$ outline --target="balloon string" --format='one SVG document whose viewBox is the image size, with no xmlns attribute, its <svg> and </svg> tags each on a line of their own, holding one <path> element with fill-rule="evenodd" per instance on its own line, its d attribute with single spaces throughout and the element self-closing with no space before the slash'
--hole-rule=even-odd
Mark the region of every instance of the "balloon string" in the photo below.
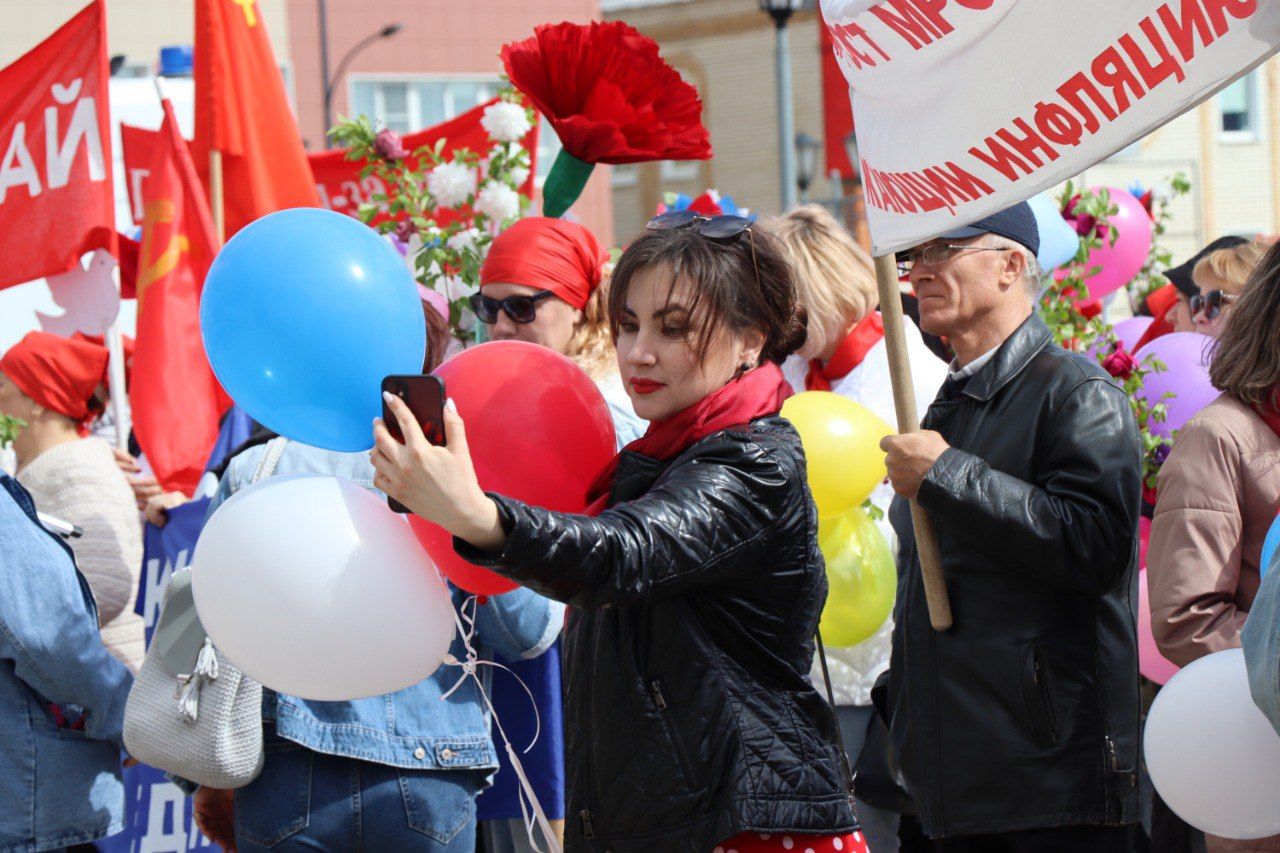
<svg viewBox="0 0 1280 853">
<path fill-rule="evenodd" d="M 472 643 L 476 627 L 476 596 L 470 596 L 457 610 L 451 609 L 458 632 L 466 651 L 466 661 L 459 661 L 451 654 L 446 654 L 442 662 L 446 665 L 457 666 L 463 671 L 457 682 L 441 697 L 441 701 L 448 699 L 469 678 L 473 679 L 496 727 L 519 783 L 519 801 L 528 839 L 535 853 L 543 853 L 532 832 L 535 822 L 541 829 L 548 846 L 548 853 L 562 853 L 562 847 L 556 836 L 492 703 L 478 674 L 478 667 L 484 665 L 504 670 L 513 676 L 528 695 L 535 714 L 535 733 L 525 753 L 533 748 L 540 736 L 540 716 L 534 695 L 526 683 L 511 669 L 500 663 L 479 658 Z M 531 806 L 533 813 L 532 820 L 528 812 Z"/>
</svg>

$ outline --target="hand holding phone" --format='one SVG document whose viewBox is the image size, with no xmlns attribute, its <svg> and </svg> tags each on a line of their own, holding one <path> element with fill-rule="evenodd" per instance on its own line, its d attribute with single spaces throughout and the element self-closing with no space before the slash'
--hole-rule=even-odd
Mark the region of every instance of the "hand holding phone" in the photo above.
<svg viewBox="0 0 1280 853">
<path fill-rule="evenodd" d="M 382 391 L 397 397 L 404 402 L 422 428 L 425 436 L 430 443 L 437 446 L 445 446 L 444 415 L 445 391 L 443 380 L 433 375 L 394 375 L 385 377 L 382 383 Z M 397 418 L 383 401 L 383 422 L 392 437 L 403 444 L 405 440 Z M 409 513 L 409 509 L 388 496 L 388 505 L 396 513 Z"/>
</svg>

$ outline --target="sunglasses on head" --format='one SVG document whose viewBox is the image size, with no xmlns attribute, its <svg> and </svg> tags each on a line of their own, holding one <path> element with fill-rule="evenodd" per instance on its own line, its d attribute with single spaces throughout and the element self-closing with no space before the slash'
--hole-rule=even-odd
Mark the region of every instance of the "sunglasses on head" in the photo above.
<svg viewBox="0 0 1280 853">
<path fill-rule="evenodd" d="M 708 217 L 689 209 L 684 209 L 661 214 L 650 219 L 646 225 L 646 230 L 671 230 L 693 226 L 698 234 L 713 240 L 725 240 L 730 239 L 750 230 L 753 224 L 752 220 L 745 217 L 733 215 L 719 215 Z"/>
<path fill-rule="evenodd" d="M 506 314 L 509 319 L 518 324 L 527 324 L 535 321 L 539 302 L 555 294 L 550 290 L 544 290 L 534 294 L 510 296 L 500 300 L 477 293 L 470 297 L 471 308 L 481 322 L 487 325 L 493 325 L 497 320 L 499 311 Z"/>
<path fill-rule="evenodd" d="M 1221 314 L 1224 306 L 1235 301 L 1236 296 L 1219 289 L 1210 290 L 1207 294 L 1196 294 L 1189 299 L 1191 315 L 1195 317 L 1203 313 L 1207 320 L 1216 320 Z"/>
<path fill-rule="evenodd" d="M 715 241 L 727 241 L 745 232 L 750 242 L 752 260 L 757 286 L 760 287 L 759 270 L 754 241 L 751 235 L 753 220 L 741 216 L 729 215 L 704 216 L 690 209 L 675 211 L 669 211 L 654 217 L 646 223 L 646 230 L 658 231 L 680 229 L 692 226 L 699 235 Z"/>
</svg>

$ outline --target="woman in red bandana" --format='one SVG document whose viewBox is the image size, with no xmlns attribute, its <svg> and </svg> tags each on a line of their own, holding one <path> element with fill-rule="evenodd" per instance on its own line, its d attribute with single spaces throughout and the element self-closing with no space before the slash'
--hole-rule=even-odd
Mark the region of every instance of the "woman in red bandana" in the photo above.
<svg viewBox="0 0 1280 853">
<path fill-rule="evenodd" d="M 400 445 L 377 423 L 373 455 L 377 487 L 456 535 L 458 553 L 546 596 L 572 604 L 564 636 L 567 802 L 566 848 L 571 851 L 865 851 L 852 808 L 851 784 L 836 736 L 834 714 L 809 680 L 817 623 L 826 595 L 824 564 L 816 543 L 817 519 L 798 435 L 777 413 L 791 392 L 779 365 L 804 342 L 804 323 L 791 273 L 775 239 L 753 231 L 751 220 L 678 211 L 656 218 L 622 256 L 614 273 L 607 313 L 616 337 L 619 367 L 637 414 L 651 422 L 646 435 L 625 448 L 594 484 L 595 501 L 582 516 L 551 512 L 478 489 L 462 423 L 452 406 L 446 414 L 447 447 L 428 446 L 405 408 L 394 407 L 409 443 Z"/>
<path fill-rule="evenodd" d="M 486 326 L 490 340 L 520 340 L 549 347 L 575 360 L 600 387 L 613 417 L 620 448 L 644 434 L 647 424 L 635 414 L 619 375 L 607 311 L 607 255 L 592 232 L 581 224 L 544 217 L 530 217 L 518 221 L 494 239 L 482 268 L 480 292 L 471 298 L 473 310 Z"/>
<path fill-rule="evenodd" d="M 803 349 L 784 364 L 784 371 L 796 390 L 832 391 L 868 407 L 887 423 L 897 424 L 874 270 L 870 257 L 824 207 L 807 204 L 768 224 L 781 240 L 796 273 L 800 298 L 808 313 L 808 338 Z M 829 670 L 846 748 L 856 763 L 873 713 L 870 691 L 875 679 L 888 668 L 893 621 L 889 616 L 876 634 L 852 648 L 827 648 Z M 925 413 L 946 377 L 946 365 L 929 350 L 914 323 L 904 318 L 918 412 Z M 895 844 L 897 815 L 858 804 L 870 846 Z M 883 484 L 873 492 L 870 500 L 886 514 L 894 494 L 890 486 Z M 891 527 L 885 522 L 878 525 L 890 543 L 897 543 Z M 813 673 L 820 684 L 821 672 Z"/>
<path fill-rule="evenodd" d="M 43 332 L 32 332 L 0 357 L 0 412 L 25 422 L 13 444 L 18 464 L 16 478 L 32 495 L 38 510 L 83 528 L 83 536 L 68 541 L 96 600 L 103 641 L 110 653 L 136 673 L 144 653 L 143 622 L 134 609 L 142 558 L 141 526 L 132 488 L 117 464 L 112 448 L 100 439 L 87 437 L 87 425 L 103 412 L 108 355 L 105 346 L 84 340 L 71 340 Z"/>
</svg>

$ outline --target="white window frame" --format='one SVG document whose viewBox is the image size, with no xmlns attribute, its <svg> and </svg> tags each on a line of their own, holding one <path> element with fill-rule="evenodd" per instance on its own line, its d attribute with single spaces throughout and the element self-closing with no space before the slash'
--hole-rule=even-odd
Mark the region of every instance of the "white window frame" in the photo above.
<svg viewBox="0 0 1280 853">
<path fill-rule="evenodd" d="M 359 73 L 347 74 L 348 110 L 355 110 L 357 84 L 371 84 L 400 83 L 409 84 L 407 106 L 409 121 L 409 133 L 429 126 L 423 116 L 422 105 L 413 84 L 451 83 L 470 83 L 493 86 L 495 95 L 502 87 L 501 79 L 497 75 L 482 73 L 469 74 L 463 73 L 431 74 L 399 73 Z M 453 95 L 446 89 L 446 121 L 475 105 L 468 105 L 459 110 L 451 101 Z M 375 105 L 382 96 L 380 90 L 375 89 Z M 369 116 L 373 120 L 378 121 L 378 116 Z"/>
<path fill-rule="evenodd" d="M 1230 86 L 1247 79 L 1250 83 L 1250 96 L 1248 104 L 1249 116 L 1251 123 L 1250 129 L 1228 131 L 1223 128 L 1222 91 L 1214 98 L 1217 116 L 1217 137 L 1220 142 L 1231 144 L 1241 144 L 1254 143 L 1260 140 L 1263 80 L 1256 69 L 1234 81 Z"/>
<path fill-rule="evenodd" d="M 611 175 L 611 187 L 615 189 L 627 188 L 636 186 L 639 181 L 639 163 L 614 165 L 610 167 Z"/>
<path fill-rule="evenodd" d="M 661 177 L 664 182 L 689 182 L 696 181 L 700 174 L 700 162 L 693 160 L 682 161 L 664 160 L 661 164 Z"/>
</svg>

